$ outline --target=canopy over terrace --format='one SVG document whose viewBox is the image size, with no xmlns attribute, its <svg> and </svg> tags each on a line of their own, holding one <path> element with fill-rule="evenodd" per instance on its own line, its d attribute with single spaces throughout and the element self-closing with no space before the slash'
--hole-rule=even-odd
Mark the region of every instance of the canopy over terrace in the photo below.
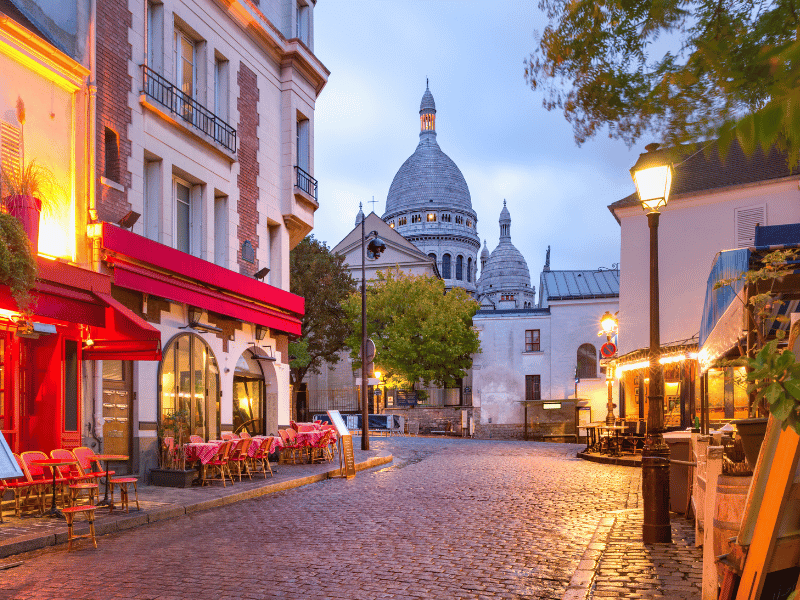
<svg viewBox="0 0 800 600">
<path fill-rule="evenodd" d="M 754 247 L 729 250 L 718 253 L 712 266 L 708 279 L 699 339 L 700 350 L 698 357 L 701 373 L 705 373 L 717 359 L 739 353 L 738 349 L 745 346 L 747 328 L 744 307 L 750 290 L 745 289 L 744 283 L 740 281 L 731 286 L 715 287 L 718 281 L 737 278 L 748 270 L 761 268 L 764 255 L 776 250 L 800 248 L 800 224 L 756 227 Z M 772 292 L 780 302 L 776 303 L 771 316 L 765 324 L 766 339 L 774 338 L 778 330 L 787 331 L 790 323 L 777 319 L 778 315 L 789 315 L 796 312 L 800 301 L 800 261 L 794 260 L 791 264 L 792 272 L 774 285 Z"/>
</svg>

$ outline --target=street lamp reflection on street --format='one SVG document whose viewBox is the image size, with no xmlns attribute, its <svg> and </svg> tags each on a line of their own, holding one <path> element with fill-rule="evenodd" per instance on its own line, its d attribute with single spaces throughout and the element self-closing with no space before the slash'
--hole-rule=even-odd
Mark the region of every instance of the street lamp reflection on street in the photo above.
<svg viewBox="0 0 800 600">
<path fill-rule="evenodd" d="M 659 151 L 659 144 L 647 144 L 647 152 L 641 155 L 630 171 L 636 187 L 642 207 L 647 214 L 650 237 L 650 332 L 648 404 L 647 420 L 648 440 L 642 456 L 642 493 L 644 500 L 643 539 L 645 543 L 671 543 L 671 529 L 669 513 L 669 451 L 662 437 L 664 426 L 663 383 L 663 368 L 659 361 L 660 353 L 658 246 L 658 227 L 661 208 L 667 206 L 673 178 L 673 168 L 666 151 Z"/>
</svg>

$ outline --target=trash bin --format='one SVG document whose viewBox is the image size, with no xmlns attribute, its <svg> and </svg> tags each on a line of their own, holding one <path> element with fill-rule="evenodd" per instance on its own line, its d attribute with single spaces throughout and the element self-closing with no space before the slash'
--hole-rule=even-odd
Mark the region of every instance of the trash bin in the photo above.
<svg viewBox="0 0 800 600">
<path fill-rule="evenodd" d="M 670 511 L 682 514 L 686 512 L 688 501 L 688 465 L 670 463 L 669 479 L 670 483 Z M 670 460 L 690 461 L 690 447 L 691 433 L 687 431 L 675 431 L 663 433 L 664 439 L 670 450 Z"/>
</svg>

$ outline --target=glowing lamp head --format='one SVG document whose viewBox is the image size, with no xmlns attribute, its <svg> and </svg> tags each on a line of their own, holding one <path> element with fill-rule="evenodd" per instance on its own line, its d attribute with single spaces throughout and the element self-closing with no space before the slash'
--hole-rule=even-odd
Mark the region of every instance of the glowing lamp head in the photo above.
<svg viewBox="0 0 800 600">
<path fill-rule="evenodd" d="M 646 148 L 647 152 L 641 155 L 634 166 L 629 170 L 636 186 L 638 195 L 643 208 L 647 212 L 659 212 L 660 208 L 667 205 L 669 197 L 673 175 L 673 167 L 667 156 L 658 151 L 659 144 L 648 144 Z"/>
<path fill-rule="evenodd" d="M 602 330 L 606 335 L 610 335 L 616 330 L 617 326 L 617 317 L 613 314 L 606 310 L 606 313 L 602 316 L 601 321 L 601 326 Z"/>
<path fill-rule="evenodd" d="M 382 375 L 383 374 L 379 371 L 375 371 L 374 373 L 375 379 L 376 377 L 379 381 L 381 379 Z"/>
</svg>

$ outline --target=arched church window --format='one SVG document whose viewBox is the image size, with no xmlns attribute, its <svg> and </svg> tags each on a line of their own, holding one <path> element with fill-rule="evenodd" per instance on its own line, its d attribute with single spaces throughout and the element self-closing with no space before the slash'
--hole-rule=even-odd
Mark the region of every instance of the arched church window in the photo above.
<svg viewBox="0 0 800 600">
<path fill-rule="evenodd" d="M 458 255 L 456 261 L 456 280 L 463 280 L 463 256 Z"/>
<path fill-rule="evenodd" d="M 467 263 L 467 282 L 471 282 L 472 280 L 472 259 L 473 258 L 469 257 Z"/>
<path fill-rule="evenodd" d="M 159 420 L 162 424 L 174 413 L 178 411 L 184 412 L 188 418 L 189 428 L 188 434 L 195 434 L 207 439 L 218 439 L 220 434 L 220 379 L 218 365 L 212 350 L 199 335 L 191 333 L 183 333 L 171 339 L 164 350 L 160 370 Z"/>
<path fill-rule="evenodd" d="M 428 257 L 432 259 L 432 260 L 435 265 L 437 264 L 437 257 L 435 253 L 430 253 L 429 252 Z"/>
<path fill-rule="evenodd" d="M 577 378 L 597 378 L 597 353 L 594 345 L 586 343 L 579 346 L 577 353 Z"/>
<path fill-rule="evenodd" d="M 444 254 L 442 258 L 442 277 L 445 279 L 451 279 L 451 254 Z"/>
</svg>

